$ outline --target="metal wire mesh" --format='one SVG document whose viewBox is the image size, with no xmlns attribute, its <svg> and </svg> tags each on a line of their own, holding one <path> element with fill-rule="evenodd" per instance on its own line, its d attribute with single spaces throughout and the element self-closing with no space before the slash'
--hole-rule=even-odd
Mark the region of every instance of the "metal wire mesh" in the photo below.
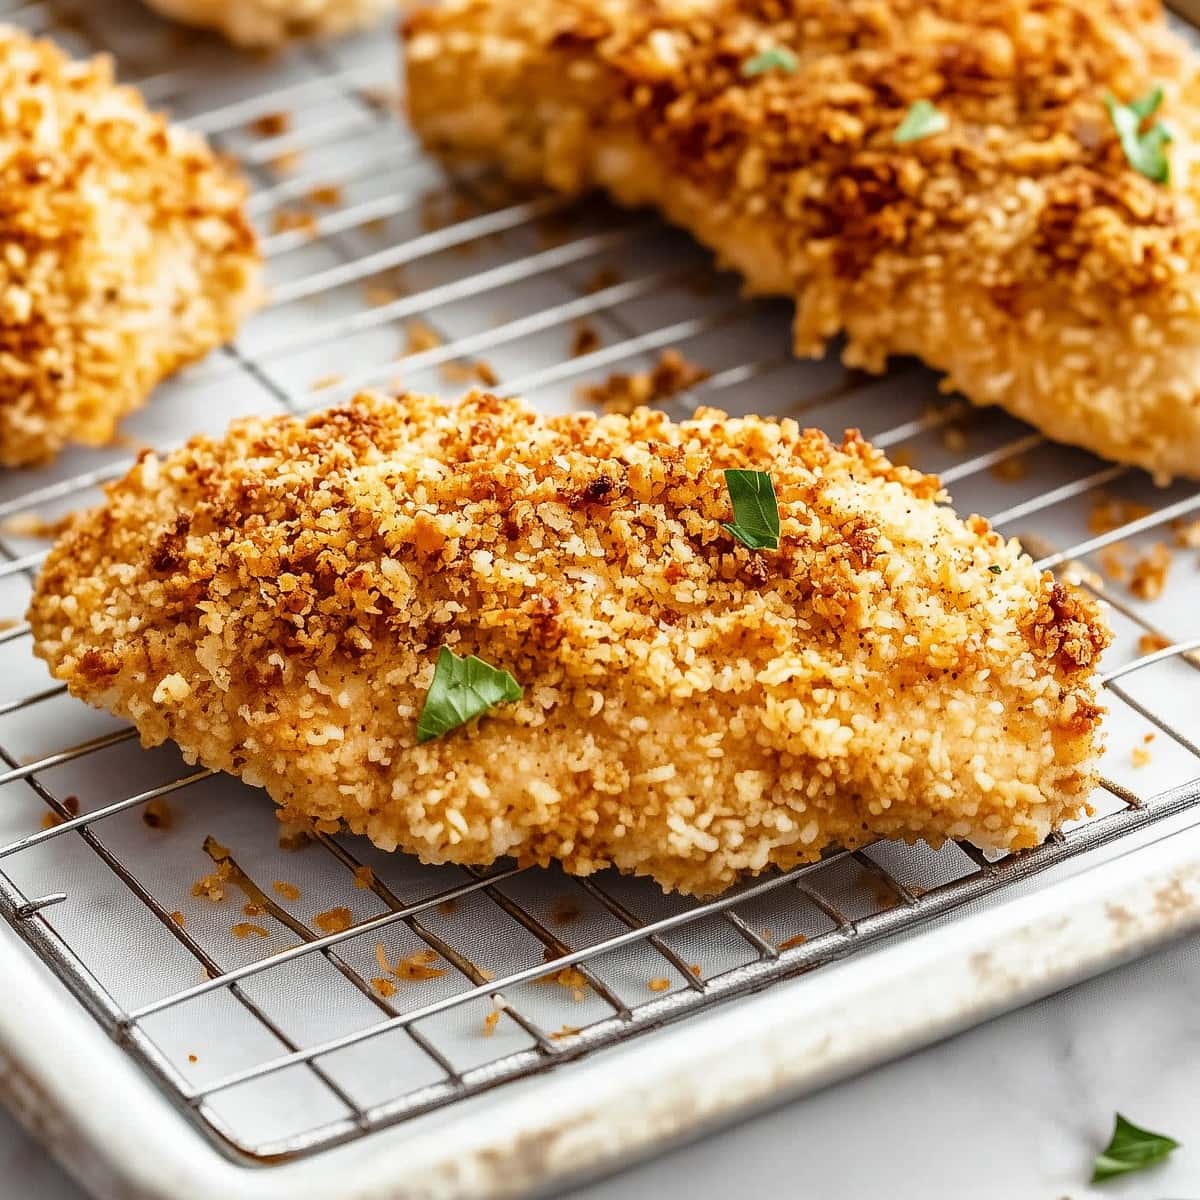
<svg viewBox="0 0 1200 1200">
<path fill-rule="evenodd" d="M 745 302 L 690 242 L 645 217 L 546 197 L 515 198 L 484 172 L 449 180 L 424 159 L 394 109 L 394 52 L 385 33 L 259 62 L 155 22 L 132 5 L 23 4 L 7 17 L 82 53 L 111 49 L 122 72 L 241 161 L 255 186 L 251 209 L 264 235 L 273 298 L 233 345 L 183 374 L 126 424 L 129 442 L 162 449 L 247 411 L 305 411 L 373 385 L 445 390 L 482 375 L 550 410 L 575 403 L 578 386 L 651 364 L 658 350 L 674 346 L 710 374 L 670 404 L 794 415 L 833 432 L 858 424 L 879 444 L 943 475 L 960 509 L 977 510 L 1112 603 L 1117 641 L 1106 662 L 1111 731 L 1097 813 L 1033 852 L 993 860 L 970 846 L 878 846 L 751 882 L 708 904 L 664 896 L 645 883 L 608 874 L 578 881 L 549 871 L 436 869 L 326 833 L 300 851 L 283 848 L 262 794 L 184 762 L 169 748 L 140 752 L 133 731 L 71 702 L 31 658 L 27 626 L 14 619 L 0 643 L 0 911 L 117 1040 L 224 1151 L 265 1161 L 320 1149 L 561 1063 L 784 978 L 817 969 L 1179 812 L 1200 800 L 1199 706 L 1200 565 L 1189 543 L 1200 500 L 1194 484 L 1158 490 L 1138 473 L 1053 445 L 998 412 L 967 410 L 914 365 L 877 381 L 844 370 L 834 358 L 812 365 L 790 360 L 785 306 Z M 0 612 L 20 613 L 45 545 L 27 531 L 97 497 L 99 486 L 128 468 L 133 444 L 102 451 L 73 451 L 45 470 L 12 472 L 0 483 Z M 1176 543 L 1162 596 L 1137 575 L 1162 540 Z M 192 890 L 227 848 L 233 869 L 220 900 Z M 1134 573 L 1134 587 L 1101 582 L 1098 567 Z"/>
</svg>

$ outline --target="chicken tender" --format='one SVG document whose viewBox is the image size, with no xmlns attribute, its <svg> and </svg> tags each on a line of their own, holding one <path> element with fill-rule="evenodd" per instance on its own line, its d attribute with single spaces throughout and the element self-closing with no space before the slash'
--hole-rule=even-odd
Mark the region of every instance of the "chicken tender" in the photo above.
<svg viewBox="0 0 1200 1200">
<path fill-rule="evenodd" d="M 743 274 L 751 291 L 796 297 L 795 349 L 816 356 L 842 332 L 847 363 L 877 371 L 891 355 L 918 355 L 976 403 L 1000 405 L 1052 437 L 1146 469 L 1159 478 L 1200 475 L 1200 182 L 1195 163 L 1200 134 L 1200 59 L 1168 30 L 1154 0 L 455 0 L 411 15 L 406 28 L 409 103 L 415 126 L 427 145 L 452 157 L 496 162 L 514 177 L 568 192 L 602 187 L 625 205 L 653 204 Z"/>
<path fill-rule="evenodd" d="M 357 27 L 365 26 L 395 10 L 398 0 L 146 0 L 150 7 L 165 15 L 185 23 L 218 31 L 236 45 L 264 48 L 277 46 L 292 40 L 340 34 Z"/>
<path fill-rule="evenodd" d="M 68 442 L 102 444 L 112 437 L 120 417 L 140 406 L 161 378 L 227 340 L 257 297 L 260 259 L 253 233 L 243 213 L 246 185 L 214 156 L 203 140 L 149 111 L 135 89 L 114 84 L 109 60 L 71 61 L 52 43 L 0 26 L 0 464 L 14 466 L 48 460 Z"/>
<path fill-rule="evenodd" d="M 1099 736 L 1093 665 L 1108 636 L 1091 603 L 1062 587 L 977 516 L 963 521 L 944 505 L 938 480 L 890 462 L 852 431 L 840 445 L 789 420 L 732 419 L 710 408 L 677 425 L 661 414 L 540 416 L 523 404 L 476 392 L 455 408 L 429 398 L 370 396 L 309 417 L 246 418 L 219 441 L 200 437 L 161 461 L 150 453 L 55 545 L 29 610 L 38 652 L 75 695 L 133 721 L 147 746 L 174 739 L 188 758 L 266 788 L 289 820 L 330 821 L 432 863 L 489 864 L 503 855 L 584 874 L 612 865 L 688 893 L 713 894 L 745 874 L 815 859 L 829 846 L 857 847 L 877 838 L 969 839 L 982 847 L 1028 848 L 1086 808 Z M 419 742 L 418 721 L 442 646 L 511 673 L 524 693 L 450 733 Z M 779 502 L 779 549 L 751 551 L 730 535 L 726 468 L 768 472 Z"/>
</svg>

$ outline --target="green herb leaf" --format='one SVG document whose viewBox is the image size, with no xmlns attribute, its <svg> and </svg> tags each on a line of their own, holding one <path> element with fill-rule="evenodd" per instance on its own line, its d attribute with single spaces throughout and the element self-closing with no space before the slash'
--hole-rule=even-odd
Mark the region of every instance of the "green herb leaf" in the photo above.
<svg viewBox="0 0 1200 1200">
<path fill-rule="evenodd" d="M 1113 1133 L 1108 1146 L 1095 1159 L 1091 1182 L 1094 1183 L 1142 1169 L 1165 1159 L 1180 1144 L 1171 1138 L 1139 1128 L 1117 1113 Z"/>
<path fill-rule="evenodd" d="M 945 131 L 949 125 L 949 118 L 929 100 L 922 99 L 913 103 L 894 133 L 893 139 L 896 144 L 910 143 Z"/>
<path fill-rule="evenodd" d="M 779 70 L 787 74 L 794 74 L 798 69 L 799 63 L 795 54 L 788 47 L 776 46 L 761 52 L 745 62 L 742 67 L 742 75 L 748 78 L 758 76 L 774 70 Z"/>
<path fill-rule="evenodd" d="M 770 475 L 764 472 L 748 470 L 726 469 L 724 475 L 733 508 L 734 523 L 723 523 L 723 528 L 750 549 L 779 549 L 780 521 L 777 501 Z"/>
<path fill-rule="evenodd" d="M 988 567 L 989 572 L 998 575 L 1002 573 L 1002 567 L 998 565 L 994 564 Z"/>
<path fill-rule="evenodd" d="M 1170 166 L 1166 148 L 1173 139 L 1170 129 L 1161 120 L 1143 131 L 1143 123 L 1157 111 L 1163 100 L 1162 87 L 1155 88 L 1124 106 L 1109 93 L 1103 99 L 1128 163 L 1146 178 L 1159 183 L 1168 183 L 1170 176 Z"/>
<path fill-rule="evenodd" d="M 459 659 L 447 647 L 441 647 L 434 674 L 417 726 L 417 742 L 429 741 L 457 728 L 501 703 L 519 700 L 523 695 L 523 689 L 509 672 L 495 668 L 474 655 Z"/>
</svg>

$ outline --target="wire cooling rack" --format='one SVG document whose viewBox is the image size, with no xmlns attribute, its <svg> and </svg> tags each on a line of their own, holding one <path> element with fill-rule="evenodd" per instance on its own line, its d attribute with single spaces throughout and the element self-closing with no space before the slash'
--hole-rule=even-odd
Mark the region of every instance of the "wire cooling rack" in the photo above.
<svg viewBox="0 0 1200 1200">
<path fill-rule="evenodd" d="M 386 32 L 261 60 L 154 21 L 136 6 L 106 3 L 10 5 L 6 18 L 82 53 L 111 50 L 122 74 L 244 164 L 269 265 L 271 302 L 230 346 L 163 387 L 150 406 L 127 422 L 125 444 L 103 451 L 71 451 L 46 470 L 8 472 L 0 482 L 0 614 L 10 618 L 0 646 L 0 912 L 165 1094 L 232 1159 L 266 1164 L 310 1153 L 534 1074 L 802 972 L 820 989 L 824 966 L 902 936 L 928 937 L 931 920 L 1186 810 L 1200 799 L 1200 639 L 1199 490 L 1190 483 L 1159 490 L 1139 473 L 1054 445 L 1000 413 L 968 409 L 911 363 L 882 379 L 790 359 L 786 305 L 746 302 L 690 241 L 646 216 L 548 197 L 518 198 L 483 171 L 448 180 L 422 153 L 397 113 L 395 44 Z M 796 417 L 834 433 L 859 425 L 881 446 L 943 476 L 960 510 L 978 512 L 1110 604 L 1117 639 L 1105 662 L 1109 741 L 1095 814 L 1025 855 L 992 858 L 965 844 L 938 851 L 885 844 L 751 882 L 708 904 L 661 895 L 651 884 L 607 874 L 580 880 L 541 870 L 431 868 L 352 839 L 322 834 L 299 848 L 282 839 L 263 793 L 184 763 L 171 748 L 141 752 L 131 729 L 72 702 L 33 659 L 21 615 L 46 544 L 33 535 L 39 524 L 94 500 L 144 443 L 163 449 L 248 411 L 309 411 L 369 386 L 458 391 L 472 378 L 551 410 L 579 403 L 579 389 L 617 372 L 644 371 L 669 347 L 708 372 L 704 381 L 666 402 L 679 415 L 700 403 Z M 221 898 L 194 887 L 227 853 L 234 869 Z"/>
</svg>

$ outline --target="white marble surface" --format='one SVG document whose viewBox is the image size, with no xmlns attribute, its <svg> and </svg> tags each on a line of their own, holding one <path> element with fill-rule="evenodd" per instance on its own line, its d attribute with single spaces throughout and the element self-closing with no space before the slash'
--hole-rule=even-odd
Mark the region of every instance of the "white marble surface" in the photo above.
<svg viewBox="0 0 1200 1200">
<path fill-rule="evenodd" d="M 621 1200 L 636 1196 L 688 1197 L 773 1196 L 827 1200 L 1073 1200 L 1200 1200 L 1200 939 L 1194 939 L 894 1063 L 573 1193 L 573 1200 Z M 1115 1108 L 1144 1126 L 1173 1135 L 1185 1144 L 1166 1166 L 1092 1189 L 1086 1185 L 1091 1157 L 1107 1140 Z M 0 1196 L 5 1200 L 85 1200 L 85 1195 L 0 1113 Z"/>
</svg>

